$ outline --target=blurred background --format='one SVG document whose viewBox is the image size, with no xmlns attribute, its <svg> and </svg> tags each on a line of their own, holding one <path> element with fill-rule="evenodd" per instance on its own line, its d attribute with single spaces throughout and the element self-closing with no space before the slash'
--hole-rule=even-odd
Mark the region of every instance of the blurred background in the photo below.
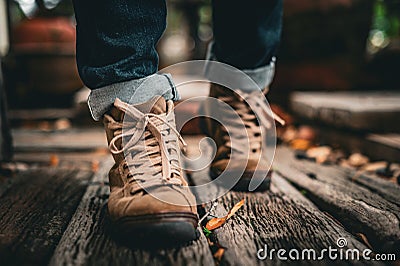
<svg viewBox="0 0 400 266">
<path fill-rule="evenodd" d="M 283 34 L 279 52 L 276 73 L 268 99 L 274 103 L 274 108 L 286 113 L 290 121 L 321 122 L 325 125 L 357 132 L 364 135 L 372 131 L 397 133 L 399 129 L 399 97 L 400 83 L 398 78 L 400 66 L 400 0 L 284 0 Z M 75 60 L 75 22 L 71 0 L 0 0 L 0 51 L 3 80 L 2 109 L 8 104 L 9 118 L 13 127 L 37 127 L 37 120 L 44 130 L 55 127 L 50 121 L 62 119 L 60 128 L 76 125 L 93 125 L 85 103 L 88 93 L 78 76 Z M 204 59 L 208 43 L 213 39 L 212 24 L 212 11 L 209 0 L 169 0 L 168 5 L 168 28 L 157 46 L 160 56 L 160 68 L 179 62 L 194 59 Z M 361 116 L 359 123 L 355 120 L 356 116 L 343 118 L 335 110 L 336 102 L 330 103 L 331 110 L 324 116 L 315 102 L 323 102 L 333 98 L 319 93 L 338 92 L 339 101 L 347 103 L 342 109 L 351 110 L 355 102 L 364 107 L 357 111 Z M 369 112 L 379 102 L 382 106 L 374 120 Z M 298 92 L 318 92 L 318 94 L 302 94 Z M 397 149 L 400 149 L 399 139 L 396 140 Z M 3 119 L 2 126 L 5 127 L 7 119 Z M 316 99 L 313 103 L 302 100 Z M 84 116 L 78 116 L 78 112 L 85 112 Z M 204 90 L 199 90 L 199 94 L 204 94 Z"/>
<path fill-rule="evenodd" d="M 272 98 L 282 104 L 287 104 L 288 93 L 293 90 L 341 90 L 398 89 L 400 82 L 396 76 L 400 67 L 399 51 L 400 47 L 400 0 L 284 0 L 284 27 L 276 76 L 271 93 Z M 1 6 L 8 9 L 8 26 L 9 46 L 5 40 L 1 45 L 4 76 L 9 105 L 13 107 L 29 107 L 51 105 L 55 107 L 69 106 L 72 94 L 83 86 L 77 75 L 74 59 L 75 51 L 75 35 L 73 9 L 71 0 L 9 0 Z M 207 45 L 213 39 L 210 0 L 173 0 L 168 2 L 168 28 L 158 46 L 160 57 L 160 68 L 182 61 L 194 59 L 204 59 Z M 2 35 L 7 34 L 6 23 L 2 23 Z M 45 96 L 41 102 L 39 95 Z M 38 99 L 32 102 L 32 96 Z M 2 40 L 8 39 L 5 35 Z"/>
</svg>

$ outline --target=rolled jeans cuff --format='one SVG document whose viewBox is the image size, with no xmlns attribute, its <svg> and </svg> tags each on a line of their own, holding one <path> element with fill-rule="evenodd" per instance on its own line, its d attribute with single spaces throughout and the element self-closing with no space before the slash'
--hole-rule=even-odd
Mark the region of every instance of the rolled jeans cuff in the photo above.
<svg viewBox="0 0 400 266">
<path fill-rule="evenodd" d="M 103 116 L 107 112 L 111 109 L 116 98 L 118 98 L 123 101 L 130 104 L 139 104 L 148 101 L 153 97 L 157 95 L 162 95 L 167 100 L 178 100 L 180 98 L 170 74 L 159 74 L 157 73 L 144 78 L 127 81 L 113 84 L 92 90 L 88 98 L 88 105 L 92 116 L 94 120 L 99 121 Z"/>
<path fill-rule="evenodd" d="M 227 68 L 221 69 L 217 64 L 208 63 L 214 61 L 220 62 L 213 52 L 212 47 L 213 43 L 211 43 L 208 48 L 207 57 L 207 61 L 208 61 L 205 65 L 205 75 L 210 81 L 222 79 L 221 78 L 222 75 L 224 80 L 228 80 L 235 84 L 235 86 L 239 88 L 244 91 L 262 90 L 266 88 L 271 84 L 274 77 L 275 71 L 275 67 L 276 57 L 272 57 L 272 58 L 269 64 L 264 66 L 252 69 L 239 69 L 254 81 L 257 86 L 254 86 L 251 82 L 247 82 L 242 78 L 237 78 L 242 76 L 234 70 L 227 71 L 226 72 Z"/>
</svg>

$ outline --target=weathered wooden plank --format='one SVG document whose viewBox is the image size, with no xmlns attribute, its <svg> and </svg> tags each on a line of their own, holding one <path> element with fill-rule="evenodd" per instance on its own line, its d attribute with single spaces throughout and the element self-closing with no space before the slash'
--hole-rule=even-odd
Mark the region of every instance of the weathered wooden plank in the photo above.
<svg viewBox="0 0 400 266">
<path fill-rule="evenodd" d="M 301 168 L 304 172 L 317 174 L 322 173 L 321 177 L 323 178 L 327 177 L 327 182 L 333 181 L 336 183 L 340 182 L 343 186 L 348 187 L 349 182 L 354 183 L 371 191 L 371 192 L 380 196 L 386 200 L 400 207 L 400 187 L 392 182 L 369 174 L 357 171 L 353 169 L 347 168 L 342 167 L 338 165 L 321 165 L 311 162 L 305 161 L 301 161 Z M 278 162 L 281 159 L 278 154 Z M 335 179 L 330 178 L 335 176 Z M 288 149 L 287 152 L 291 153 Z M 278 152 L 281 152 L 281 148 Z M 292 165 L 298 165 L 297 163 Z M 296 162 L 300 163 L 299 161 Z"/>
<path fill-rule="evenodd" d="M 80 151 L 90 151 L 107 148 L 105 134 L 103 128 L 81 129 L 74 128 L 64 131 L 54 131 L 26 130 L 13 130 L 14 146 L 16 152 L 33 152 L 37 151 L 44 152 L 52 152 L 63 151 L 67 152 Z"/>
<path fill-rule="evenodd" d="M 337 129 L 330 126 L 323 126 L 312 121 L 313 125 L 318 128 L 319 141 L 322 143 L 328 143 L 334 146 L 340 147 L 348 153 L 359 152 L 368 156 L 372 160 L 385 160 L 391 162 L 400 162 L 400 148 L 398 143 L 398 135 L 394 134 L 366 134 L 366 132 L 353 131 Z"/>
<path fill-rule="evenodd" d="M 396 133 L 392 133 L 388 134 L 369 134 L 366 139 L 376 142 L 395 148 L 400 149 L 400 134 Z"/>
<path fill-rule="evenodd" d="M 220 244 L 227 248 L 221 262 L 225 265 L 273 265 L 286 262 L 279 261 L 276 256 L 271 260 L 258 260 L 257 251 L 267 245 L 269 250 L 273 249 L 277 250 L 283 248 L 287 250 L 294 249 L 300 250 L 313 248 L 317 253 L 327 247 L 337 248 L 336 241 L 340 238 L 346 238 L 349 248 L 356 248 L 361 251 L 367 247 L 356 239 L 334 220 L 320 211 L 308 200 L 278 175 L 274 173 L 271 191 L 260 193 L 229 192 L 218 200 L 218 205 L 213 214 L 219 217 L 224 216 L 234 204 L 244 198 L 247 204 L 222 227 L 214 231 Z M 197 180 L 206 175 L 203 171 L 199 173 L 193 173 L 193 180 Z M 313 264 L 313 261 L 297 261 L 301 264 Z M 349 264 L 357 264 L 357 261 L 353 261 Z M 325 259 L 325 264 L 330 263 Z M 319 265 L 320 261 L 314 263 Z"/>
<path fill-rule="evenodd" d="M 350 176 L 344 172 L 324 166 L 318 165 L 311 162 L 296 160 L 292 151 L 287 148 L 282 148 L 277 149 L 274 165 L 277 171 L 281 174 L 288 180 L 300 188 L 307 192 L 307 196 L 320 208 L 328 212 L 337 219 L 350 231 L 354 233 L 362 233 L 366 236 L 370 243 L 377 251 L 384 252 L 394 252 L 399 253 L 398 247 L 400 244 L 400 231 L 399 222 L 400 214 L 399 201 L 395 202 L 399 193 L 399 188 L 392 182 L 393 190 L 382 188 L 380 191 L 377 184 L 369 183 L 370 188 L 375 186 L 376 190 L 372 191 L 352 181 Z M 364 184 L 367 183 L 367 179 L 361 179 Z M 394 191 L 398 191 L 396 194 L 388 194 Z"/>
<path fill-rule="evenodd" d="M 219 217 L 224 216 L 234 204 L 244 198 L 247 203 L 224 226 L 214 231 L 220 244 L 227 248 L 221 262 L 224 265 L 273 265 L 281 263 L 285 265 L 285 261 L 279 261 L 276 256 L 271 260 L 258 260 L 257 251 L 267 245 L 269 250 L 284 248 L 288 250 L 294 248 L 299 250 L 313 248 L 317 252 L 329 247 L 337 248 L 336 241 L 341 237 L 346 239 L 348 243 L 347 248 L 356 248 L 362 251 L 367 247 L 360 242 L 333 219 L 317 209 L 314 204 L 307 199 L 291 185 L 278 175 L 273 174 L 271 191 L 260 193 L 251 193 L 229 192 L 218 200 L 218 205 L 213 214 Z M 209 182 L 208 169 L 191 172 L 191 181 L 197 184 L 204 184 Z M 187 152 L 194 157 L 200 154 L 197 146 L 200 139 L 197 136 L 197 144 L 195 138 L 187 141 L 190 145 Z M 322 262 L 304 261 L 295 261 L 300 264 L 319 264 Z M 219 193 L 218 187 L 208 190 L 208 193 Z M 193 161 L 188 162 L 201 165 L 205 162 Z M 348 264 L 357 264 L 357 261 L 352 261 Z M 206 147 L 202 152 L 209 152 Z M 209 203 L 206 208 L 211 208 Z M 325 264 L 330 263 L 326 259 Z M 191 168 L 196 168 L 195 164 Z"/>
<path fill-rule="evenodd" d="M 50 119 L 69 118 L 71 119 L 75 117 L 77 113 L 77 110 L 72 108 L 68 108 L 60 109 L 62 108 L 53 109 L 47 108 L 49 109 L 14 109 L 9 111 L 9 115 L 10 119 L 15 120 L 41 120 Z"/>
<path fill-rule="evenodd" d="M 46 166 L 58 164 L 57 167 L 78 167 L 81 169 L 89 169 L 89 170 L 97 168 L 100 162 L 105 158 L 109 156 L 109 152 L 105 150 L 97 150 L 99 151 L 87 152 L 57 152 L 53 153 L 43 152 L 35 152 L 17 153 L 14 157 L 16 161 L 29 166 L 29 167 L 33 167 L 39 165 Z"/>
<path fill-rule="evenodd" d="M 112 165 L 112 159 L 105 162 L 88 187 L 86 192 L 59 244 L 50 263 L 52 265 L 117 265 L 213 265 L 213 259 L 206 240 L 204 236 L 187 247 L 156 250 L 151 250 L 132 249 L 120 243 L 116 243 L 110 235 L 106 232 L 105 227 L 106 222 L 105 211 L 109 191 L 109 187 L 104 184 L 108 182 L 107 175 L 108 171 Z"/>
<path fill-rule="evenodd" d="M 47 264 L 53 252 L 77 206 L 85 190 L 88 179 L 94 174 L 90 171 L 85 171 L 75 168 L 41 168 L 33 170 L 28 170 L 20 176 L 15 177 L 11 185 L 3 194 L 0 198 L 0 256 L 2 265 L 38 264 L 40 265 Z"/>
<path fill-rule="evenodd" d="M 345 127 L 355 129 L 378 130 L 376 131 L 389 130 L 396 131 L 400 129 L 400 125 L 398 122 L 398 117 L 400 113 L 400 93 L 394 92 L 388 92 L 377 91 L 373 92 L 295 92 L 291 97 L 291 106 L 296 114 L 312 120 L 316 120 L 340 127 Z"/>
</svg>

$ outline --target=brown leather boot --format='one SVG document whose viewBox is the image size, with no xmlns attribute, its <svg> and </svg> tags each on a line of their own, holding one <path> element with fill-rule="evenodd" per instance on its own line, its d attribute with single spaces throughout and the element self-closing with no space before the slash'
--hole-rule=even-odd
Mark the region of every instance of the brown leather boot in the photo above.
<svg viewBox="0 0 400 266">
<path fill-rule="evenodd" d="M 111 111 L 104 116 L 104 124 L 110 149 L 115 161 L 115 166 L 109 171 L 110 188 L 111 190 L 108 203 L 108 210 L 113 226 L 119 235 L 133 237 L 138 240 L 146 240 L 160 242 L 184 243 L 196 239 L 197 235 L 196 229 L 198 220 L 195 197 L 188 188 L 187 183 L 183 177 L 179 157 L 180 149 L 178 139 L 183 140 L 175 128 L 174 106 L 172 101 L 166 101 L 163 97 L 158 96 L 145 103 L 137 105 L 130 105 L 117 99 Z"/>
<path fill-rule="evenodd" d="M 210 167 L 210 174 L 213 179 L 219 177 L 222 173 L 226 176 L 239 179 L 233 189 L 241 191 L 249 191 L 250 180 L 256 180 L 260 185 L 255 189 L 259 191 L 269 189 L 270 183 L 271 171 L 269 170 L 272 158 L 267 158 L 262 144 L 263 140 L 266 136 L 264 129 L 271 127 L 274 119 L 284 125 L 284 121 L 272 113 L 272 118 L 268 113 L 268 107 L 265 102 L 265 92 L 257 91 L 248 93 L 238 90 L 233 91 L 219 85 L 211 84 L 209 96 L 217 99 L 221 102 L 217 104 L 215 100 L 206 100 L 203 106 L 203 111 L 206 117 L 212 117 L 203 119 L 201 126 L 203 131 L 216 142 L 217 148 L 216 155 Z M 223 102 L 231 108 L 224 107 Z M 225 179 L 224 183 L 230 183 Z M 215 118 L 220 121 L 216 122 Z"/>
</svg>

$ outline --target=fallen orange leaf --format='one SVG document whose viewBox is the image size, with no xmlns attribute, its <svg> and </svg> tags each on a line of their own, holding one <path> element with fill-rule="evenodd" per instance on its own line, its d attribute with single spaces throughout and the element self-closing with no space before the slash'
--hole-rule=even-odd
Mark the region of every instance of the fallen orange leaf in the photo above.
<svg viewBox="0 0 400 266">
<path fill-rule="evenodd" d="M 290 144 L 291 147 L 296 150 L 306 150 L 312 147 L 312 142 L 308 140 L 302 139 L 295 139 L 291 141 Z"/>
<path fill-rule="evenodd" d="M 228 213 L 225 217 L 217 218 L 213 218 L 209 221 L 207 222 L 206 227 L 209 231 L 216 229 L 220 227 L 230 218 L 244 205 L 245 201 L 243 198 L 242 200 L 235 205 Z"/>
<path fill-rule="evenodd" d="M 239 202 L 231 209 L 226 217 L 226 219 L 228 219 L 236 213 L 237 211 L 238 210 L 244 205 L 245 201 L 243 198 L 240 202 Z"/>
<path fill-rule="evenodd" d="M 224 248 L 220 248 L 217 250 L 218 251 L 214 253 L 214 257 L 217 261 L 221 261 L 222 260 L 222 256 L 224 255 L 225 250 Z"/>
<path fill-rule="evenodd" d="M 226 222 L 226 217 L 221 217 L 223 218 L 213 218 L 207 222 L 206 227 L 209 230 L 213 230 L 220 227 L 221 226 Z"/>
<path fill-rule="evenodd" d="M 94 160 L 92 162 L 92 171 L 96 173 L 97 171 L 98 173 L 100 163 L 98 162 L 100 161 Z"/>
<path fill-rule="evenodd" d="M 52 166 L 58 166 L 59 164 L 59 157 L 57 155 L 53 154 L 51 155 L 50 156 L 49 165 Z"/>
</svg>

